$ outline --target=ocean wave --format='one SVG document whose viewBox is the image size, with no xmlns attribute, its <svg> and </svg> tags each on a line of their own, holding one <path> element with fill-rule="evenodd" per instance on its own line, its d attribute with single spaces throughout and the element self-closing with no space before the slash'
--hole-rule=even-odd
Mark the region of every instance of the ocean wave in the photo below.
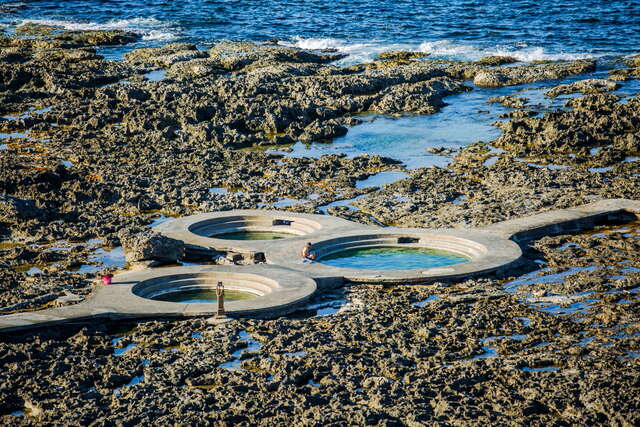
<svg viewBox="0 0 640 427">
<path fill-rule="evenodd" d="M 458 43 L 448 40 L 442 40 L 433 42 L 424 42 L 419 45 L 418 50 L 422 52 L 427 53 L 434 57 L 463 60 L 476 60 L 486 56 L 510 56 L 524 62 L 529 62 L 537 60 L 572 60 L 593 58 L 594 55 L 586 53 L 567 53 L 561 52 L 557 53 L 547 52 L 543 47 L 529 46 L 523 43 L 517 44 L 512 47 L 496 47 L 482 48 L 469 44 Z"/>
<path fill-rule="evenodd" d="M 390 50 L 413 49 L 410 44 L 371 42 L 350 43 L 346 41 L 332 38 L 311 38 L 293 37 L 291 41 L 281 41 L 280 45 L 312 50 L 333 49 L 340 53 L 348 55 L 348 57 L 338 62 L 342 65 L 369 62 L 375 58 L 379 53 Z"/>
<path fill-rule="evenodd" d="M 604 55 L 594 55 L 586 53 L 547 52 L 543 47 L 528 46 L 524 43 L 515 44 L 509 47 L 499 46 L 484 48 L 468 44 L 445 40 L 417 43 L 356 42 L 350 43 L 344 40 L 329 38 L 308 38 L 294 37 L 289 41 L 280 43 L 281 45 L 315 50 L 332 49 L 349 56 L 341 61 L 341 64 L 348 64 L 368 62 L 376 58 L 379 53 L 391 50 L 412 50 L 428 53 L 431 58 L 473 61 L 485 56 L 497 55 L 502 56 L 510 56 L 524 62 L 529 62 L 537 60 L 573 60 L 599 57 Z"/>
<path fill-rule="evenodd" d="M 115 20 L 111 20 L 104 23 L 70 21 L 50 19 L 32 19 L 22 21 L 18 26 L 24 25 L 27 23 L 31 23 L 61 27 L 68 30 L 84 31 L 89 30 L 100 30 L 105 31 L 120 30 L 133 32 L 142 36 L 142 40 L 171 40 L 178 37 L 178 31 L 173 28 L 168 24 L 154 18 L 142 18 L 138 18 Z"/>
</svg>

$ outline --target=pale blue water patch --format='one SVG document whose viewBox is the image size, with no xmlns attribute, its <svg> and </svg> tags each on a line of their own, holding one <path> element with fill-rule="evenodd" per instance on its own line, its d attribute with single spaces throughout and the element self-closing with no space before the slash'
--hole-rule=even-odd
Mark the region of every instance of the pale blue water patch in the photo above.
<svg viewBox="0 0 640 427">
<path fill-rule="evenodd" d="M 168 221 L 174 218 L 172 218 L 160 213 L 158 213 L 153 215 L 153 220 L 149 226 L 149 227 L 153 228 Z"/>
<path fill-rule="evenodd" d="M 523 327 L 528 327 L 531 323 L 531 319 L 530 319 L 526 317 L 515 317 L 515 319 L 520 321 L 521 322 Z"/>
<path fill-rule="evenodd" d="M 75 166 L 73 162 L 68 160 L 60 160 L 60 163 L 66 167 L 66 168 L 70 168 Z"/>
<path fill-rule="evenodd" d="M 591 173 L 604 173 L 609 172 L 613 170 L 613 166 L 609 166 L 607 167 L 598 167 L 590 168 L 587 170 Z"/>
<path fill-rule="evenodd" d="M 485 353 L 471 357 L 471 360 L 491 358 L 499 357 L 499 353 L 497 352 L 496 348 L 491 346 L 483 345 L 482 348 Z M 504 336 L 491 336 L 480 340 L 481 343 L 484 344 L 490 343 L 497 340 L 506 339 L 511 339 L 521 341 L 527 338 L 527 335 L 517 334 L 516 335 Z"/>
<path fill-rule="evenodd" d="M 540 164 L 531 162 L 527 162 L 527 160 L 525 159 L 517 158 L 514 160 L 521 162 L 526 162 L 528 166 L 530 166 L 536 168 L 541 169 L 545 168 L 551 170 L 562 170 L 569 169 L 569 167 L 565 165 L 551 164 L 552 163 L 546 164 Z"/>
<path fill-rule="evenodd" d="M 287 197 L 280 197 L 277 202 L 272 203 L 272 206 L 278 208 L 284 208 L 292 206 L 304 202 L 304 200 L 300 200 Z"/>
<path fill-rule="evenodd" d="M 305 203 L 307 200 L 295 199 L 288 197 L 280 197 L 274 202 L 264 203 L 260 203 L 256 206 L 259 208 L 268 207 L 278 208 L 280 209 L 290 207 L 301 203 Z"/>
<path fill-rule="evenodd" d="M 521 286 L 538 284 L 557 283 L 570 276 L 582 272 L 589 272 L 597 270 L 599 266 L 590 266 L 586 267 L 573 267 L 563 272 L 547 275 L 540 275 L 551 270 L 551 268 L 547 268 L 526 274 L 515 280 L 508 282 L 503 286 L 504 290 L 511 293 L 516 292 L 520 289 Z"/>
<path fill-rule="evenodd" d="M 307 355 L 307 352 L 305 351 L 299 351 L 295 352 L 285 352 L 284 354 L 289 357 L 303 357 Z"/>
<path fill-rule="evenodd" d="M 38 274 L 43 274 L 43 272 L 39 267 L 35 266 L 29 268 L 26 272 L 27 275 L 32 276 Z"/>
<path fill-rule="evenodd" d="M 441 299 L 438 295 L 431 295 L 425 299 L 418 302 L 413 303 L 412 305 L 416 307 L 423 307 L 433 302 L 437 301 Z"/>
<path fill-rule="evenodd" d="M 317 209 L 321 211 L 324 215 L 328 214 L 328 210 L 329 208 L 342 206 L 347 207 L 349 210 L 354 211 L 358 209 L 351 204 L 367 195 L 365 194 L 354 198 L 335 201 L 330 203 L 326 205 L 319 206 Z"/>
<path fill-rule="evenodd" d="M 138 345 L 133 343 L 131 343 L 124 347 L 119 348 L 115 348 L 113 354 L 115 356 L 122 356 L 134 348 L 138 347 Z"/>
<path fill-rule="evenodd" d="M 492 358 L 498 357 L 499 355 L 496 349 L 496 348 L 488 346 L 482 346 L 482 351 L 483 349 L 484 353 L 471 357 L 470 360 L 474 360 Z M 485 339 L 481 339 L 480 342 L 484 344 L 485 343 L 491 341 L 490 337 Z"/>
<path fill-rule="evenodd" d="M 483 166 L 486 168 L 488 168 L 494 165 L 498 161 L 499 157 L 497 156 L 494 156 L 490 157 L 483 162 Z"/>
<path fill-rule="evenodd" d="M 529 305 L 538 310 L 552 315 L 559 316 L 563 316 L 576 314 L 581 313 L 586 313 L 589 309 L 593 303 L 598 302 L 598 299 L 587 299 L 585 300 L 567 305 L 556 304 L 538 303 L 530 303 Z"/>
<path fill-rule="evenodd" d="M 191 337 L 197 339 L 201 339 L 203 338 L 202 334 L 198 332 L 195 332 L 191 334 Z"/>
<path fill-rule="evenodd" d="M 369 177 L 363 180 L 357 181 L 355 187 L 359 189 L 370 187 L 381 187 L 384 185 L 406 178 L 409 176 L 406 172 L 398 171 L 383 171 Z"/>
<path fill-rule="evenodd" d="M 557 249 L 563 251 L 569 248 L 575 248 L 584 249 L 579 245 L 575 243 L 569 242 L 570 243 L 565 243 Z"/>
<path fill-rule="evenodd" d="M 11 138 L 16 139 L 23 139 L 32 140 L 34 139 L 28 136 L 28 132 L 24 132 L 4 133 L 0 132 L 0 140 L 3 139 L 7 139 Z"/>
<path fill-rule="evenodd" d="M 531 372 L 554 372 L 559 370 L 560 368 L 552 366 L 547 366 L 549 367 L 533 368 L 529 367 L 525 367 L 521 368 L 522 371 Z"/>
<path fill-rule="evenodd" d="M 454 204 L 459 205 L 460 205 L 464 204 L 468 199 L 466 195 L 461 195 L 451 202 Z"/>
<path fill-rule="evenodd" d="M 308 379 L 307 385 L 309 385 L 315 388 L 321 387 L 322 386 L 311 379 L 309 381 Z"/>
<path fill-rule="evenodd" d="M 157 82 L 165 79 L 167 71 L 165 70 L 155 70 L 144 74 L 144 76 L 149 82 Z"/>
<path fill-rule="evenodd" d="M 74 272 L 81 274 L 88 274 L 95 273 L 107 267 L 123 268 L 125 264 L 125 258 L 124 249 L 120 247 L 110 249 L 98 248 L 93 251 L 93 252 L 88 258 L 90 262 L 97 263 L 95 264 L 87 264 L 83 265 L 77 270 Z"/>
<path fill-rule="evenodd" d="M 23 114 L 16 116 L 2 116 L 2 120 L 3 119 L 11 121 L 21 119 L 26 119 L 31 117 L 31 114 L 27 113 L 23 113 Z"/>
<path fill-rule="evenodd" d="M 53 110 L 56 107 L 52 106 L 48 106 L 40 109 L 35 109 L 34 108 L 33 113 L 40 115 L 40 114 L 44 114 L 48 112 Z"/>
<path fill-rule="evenodd" d="M 209 193 L 211 194 L 224 195 L 228 194 L 229 190 L 227 188 L 221 187 L 212 187 L 214 188 L 209 188 Z"/>
<path fill-rule="evenodd" d="M 444 98 L 448 105 L 436 114 L 395 118 L 382 116 L 377 116 L 372 120 L 350 128 L 346 135 L 335 139 L 332 143 L 294 144 L 291 152 L 276 152 L 289 157 L 312 157 L 317 158 L 325 154 L 336 154 L 343 153 L 351 157 L 367 153 L 371 155 L 376 154 L 401 161 L 409 169 L 431 166 L 447 167 L 451 157 L 429 153 L 425 149 L 432 147 L 441 147 L 458 150 L 478 140 L 489 141 L 499 136 L 500 131 L 491 124 L 500 112 L 507 111 L 504 107 L 496 104 L 486 105 L 487 98 L 500 94 L 502 90 L 478 89 Z"/>
<path fill-rule="evenodd" d="M 262 346 L 258 341 L 254 340 L 251 336 L 247 331 L 244 330 L 239 333 L 239 340 L 246 342 L 247 346 L 244 348 L 237 350 L 231 354 L 232 359 L 226 362 L 219 365 L 219 368 L 225 369 L 233 371 L 241 369 L 242 355 L 246 352 L 257 352 Z"/>
<path fill-rule="evenodd" d="M 468 262 L 468 259 L 460 255 L 454 253 L 423 248 L 379 247 L 371 248 L 356 248 L 338 252 L 321 258 L 318 262 L 328 265 L 342 268 L 388 270 L 407 270 L 411 269 L 441 267 Z"/>
<path fill-rule="evenodd" d="M 10 413 L 10 416 L 23 416 L 25 415 L 25 411 L 23 410 L 18 410 Z"/>
<path fill-rule="evenodd" d="M 121 393 L 122 389 L 126 387 L 130 387 L 135 385 L 138 384 L 144 380 L 144 376 L 135 376 L 126 384 L 121 387 L 115 389 L 114 391 L 114 395 L 119 396 Z"/>
</svg>

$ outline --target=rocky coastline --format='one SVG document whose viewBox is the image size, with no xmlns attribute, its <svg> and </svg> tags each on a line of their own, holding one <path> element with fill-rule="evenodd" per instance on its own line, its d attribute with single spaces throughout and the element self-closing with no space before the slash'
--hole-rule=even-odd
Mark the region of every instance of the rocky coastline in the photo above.
<svg viewBox="0 0 640 427">
<path fill-rule="evenodd" d="M 91 294 L 97 275 L 124 267 L 112 261 L 135 236 L 145 235 L 161 219 L 219 210 L 273 207 L 311 213 L 326 213 L 362 223 L 401 227 L 472 227 L 605 198 L 640 198 L 640 94 L 622 95 L 615 91 L 640 77 L 640 57 L 620 58 L 605 79 L 592 77 L 600 64 L 592 60 L 522 63 L 507 57 L 488 57 L 476 62 L 438 61 L 418 52 L 390 51 L 371 63 L 346 66 L 334 65 L 343 56 L 334 51 L 309 51 L 270 43 L 222 42 L 205 51 L 185 42 L 131 50 L 118 60 L 104 59 L 100 47 L 134 43 L 140 36 L 124 31 L 72 31 L 36 24 L 22 26 L 19 35 L 0 35 L 0 314 L 74 303 Z M 354 285 L 317 297 L 305 310 L 276 320 L 241 319 L 216 327 L 201 319 L 78 326 L 0 335 L 0 418 L 4 424 L 136 425 L 140 423 L 358 425 L 489 424 L 594 424 L 637 425 L 640 421 L 640 222 L 545 238 L 526 244 L 527 265 L 509 274 L 468 281 L 417 286 Z M 510 110 L 495 126 L 502 132 L 494 141 L 479 141 L 451 154 L 449 166 L 409 169 L 396 159 L 366 153 L 353 157 L 337 154 L 315 158 L 285 156 L 292 143 L 326 144 L 374 115 L 397 116 L 438 113 L 453 94 L 513 86 L 514 94 L 487 99 Z M 550 111 L 528 101 L 522 85 L 544 82 L 548 98 L 571 94 L 563 108 Z M 385 185 L 360 188 L 358 182 L 386 171 L 404 171 L 407 176 Z"/>
</svg>

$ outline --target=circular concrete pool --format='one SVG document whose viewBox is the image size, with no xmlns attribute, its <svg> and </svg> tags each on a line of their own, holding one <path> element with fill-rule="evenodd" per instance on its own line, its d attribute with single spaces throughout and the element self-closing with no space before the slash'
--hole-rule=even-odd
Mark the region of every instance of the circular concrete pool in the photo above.
<svg viewBox="0 0 640 427">
<path fill-rule="evenodd" d="M 253 240 L 277 240 L 297 236 L 294 234 L 282 232 L 264 231 L 239 231 L 237 232 L 231 232 L 214 236 L 217 238 L 227 240 L 240 240 L 244 241 Z"/>
<path fill-rule="evenodd" d="M 170 291 L 162 293 L 152 297 L 153 300 L 169 302 L 194 303 L 215 303 L 218 301 L 216 291 L 216 289 L 212 287 L 198 287 L 193 289 L 185 288 L 175 291 Z M 257 297 L 259 295 L 249 292 L 230 289 L 225 289 L 224 296 L 224 301 L 236 301 L 245 300 Z"/>
<path fill-rule="evenodd" d="M 272 240 L 300 236 L 315 232 L 320 229 L 321 225 L 314 221 L 303 218 L 294 218 L 282 215 L 281 216 L 261 215 L 255 214 L 251 215 L 232 215 L 221 217 L 208 218 L 194 222 L 188 226 L 188 230 L 197 235 L 228 240 Z"/>
<path fill-rule="evenodd" d="M 440 267 L 448 266 L 468 262 L 469 258 L 453 252 L 422 247 L 409 247 L 378 246 L 374 247 L 352 248 L 332 253 L 320 258 L 318 262 L 335 267 L 355 269 L 394 270 L 405 270 Z"/>
</svg>

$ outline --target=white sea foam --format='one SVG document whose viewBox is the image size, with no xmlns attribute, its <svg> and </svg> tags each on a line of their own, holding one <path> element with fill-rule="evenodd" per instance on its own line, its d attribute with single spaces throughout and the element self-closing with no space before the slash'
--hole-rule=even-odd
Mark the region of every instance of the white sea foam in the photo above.
<svg viewBox="0 0 640 427">
<path fill-rule="evenodd" d="M 19 26 L 31 23 L 45 25 L 58 26 L 68 30 L 77 30 L 81 31 L 90 30 L 101 30 L 106 31 L 117 30 L 130 31 L 141 35 L 143 40 L 171 40 L 178 37 L 178 32 L 168 24 L 153 18 L 131 18 L 133 19 L 111 20 L 104 23 L 71 21 L 47 19 L 33 20 L 25 20 L 20 23 Z"/>
<path fill-rule="evenodd" d="M 334 49 L 338 52 L 349 56 L 340 62 L 342 64 L 350 64 L 368 62 L 374 59 L 379 53 L 390 50 L 409 49 L 417 48 L 408 44 L 373 42 L 350 43 L 346 41 L 332 38 L 307 38 L 295 37 L 289 42 L 280 42 L 281 45 L 313 50 Z"/>
<path fill-rule="evenodd" d="M 469 44 L 465 44 L 447 40 L 441 40 L 433 42 L 424 42 L 418 46 L 418 50 L 427 53 L 435 57 L 442 57 L 450 59 L 469 60 L 476 60 L 485 56 L 510 56 L 524 62 L 528 62 L 536 60 L 572 60 L 592 58 L 595 55 L 584 53 L 554 53 L 548 52 L 542 47 L 529 46 L 524 43 L 519 43 L 512 47 L 496 47 L 482 48 Z"/>
<path fill-rule="evenodd" d="M 419 51 L 430 54 L 431 57 L 439 59 L 470 60 L 476 60 L 482 57 L 492 55 L 511 56 L 521 61 L 526 62 L 537 60 L 571 60 L 591 58 L 595 56 L 587 53 L 566 53 L 548 52 L 542 47 L 529 46 L 524 43 L 520 43 L 509 47 L 493 47 L 483 48 L 469 44 L 446 40 L 418 43 L 388 43 L 375 41 L 350 43 L 344 40 L 329 38 L 308 38 L 294 37 L 290 42 L 281 42 L 282 45 L 308 49 L 334 49 L 349 56 L 340 62 L 346 64 L 358 63 L 371 61 L 381 52 L 398 49 Z"/>
</svg>

